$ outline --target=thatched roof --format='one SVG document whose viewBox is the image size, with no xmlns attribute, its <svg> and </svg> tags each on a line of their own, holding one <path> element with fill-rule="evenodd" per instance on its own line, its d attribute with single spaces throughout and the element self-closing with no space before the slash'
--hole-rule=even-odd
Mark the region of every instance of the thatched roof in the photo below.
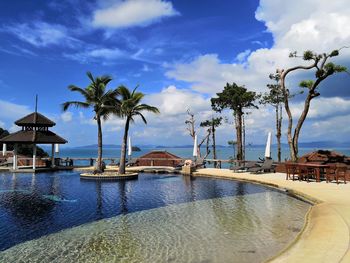
<svg viewBox="0 0 350 263">
<path fill-rule="evenodd" d="M 16 132 L 4 137 L 0 139 L 0 142 L 5 143 L 23 143 L 23 144 L 27 143 L 34 144 L 32 143 L 41 144 L 63 144 L 67 143 L 67 141 L 61 137 L 54 133 L 50 131 L 28 131 L 22 130 L 17 132 Z"/>
<path fill-rule="evenodd" d="M 324 150 L 320 150 L 306 154 L 299 158 L 299 162 L 316 162 L 328 164 L 329 163 L 344 163 L 350 165 L 350 157 L 348 157 L 343 154 L 334 151 Z"/>
<path fill-rule="evenodd" d="M 43 127 L 41 126 L 47 127 L 51 127 L 55 125 L 56 123 L 52 121 L 43 115 L 37 112 L 34 112 L 16 121 L 15 124 L 19 126 L 38 126 Z"/>
<path fill-rule="evenodd" d="M 181 158 L 173 154 L 166 151 L 160 150 L 155 150 L 150 152 L 149 152 L 142 156 L 138 157 L 138 159 L 149 158 L 160 158 L 177 159 L 181 159 Z"/>
</svg>

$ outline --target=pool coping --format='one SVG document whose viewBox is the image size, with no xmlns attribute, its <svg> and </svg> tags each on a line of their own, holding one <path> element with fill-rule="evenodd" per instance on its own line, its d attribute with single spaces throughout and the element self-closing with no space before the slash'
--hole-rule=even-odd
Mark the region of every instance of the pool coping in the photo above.
<svg viewBox="0 0 350 263">
<path fill-rule="evenodd" d="M 265 262 L 302 262 L 306 260 L 309 262 L 349 262 L 350 258 L 349 248 L 350 242 L 349 233 L 350 213 L 342 212 L 343 206 L 350 209 L 350 200 L 345 202 L 339 202 L 339 198 L 334 200 L 328 196 L 336 188 L 345 198 L 350 195 L 350 188 L 349 184 L 340 186 L 340 190 L 338 185 L 322 183 L 312 183 L 289 181 L 285 180 L 285 174 L 264 174 L 254 175 L 247 173 L 235 173 L 227 169 L 204 168 L 199 170 L 192 175 L 196 176 L 213 177 L 218 178 L 241 181 L 265 185 L 285 192 L 314 204 L 306 214 L 303 228 L 294 239 L 294 240 L 278 253 Z M 325 193 L 319 192 L 316 195 L 314 190 L 319 188 L 324 188 Z M 314 191 L 307 191 L 311 189 Z"/>
</svg>

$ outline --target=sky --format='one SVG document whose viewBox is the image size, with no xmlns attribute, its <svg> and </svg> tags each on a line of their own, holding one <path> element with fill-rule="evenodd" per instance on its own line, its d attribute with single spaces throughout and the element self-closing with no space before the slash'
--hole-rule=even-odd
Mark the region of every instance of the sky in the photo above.
<svg viewBox="0 0 350 263">
<path fill-rule="evenodd" d="M 266 84 L 271 83 L 268 76 L 278 69 L 306 63 L 298 58 L 289 58 L 288 54 L 293 51 L 300 53 L 309 49 L 321 53 L 350 45 L 350 7 L 347 0 L 299 0 L 293 1 L 271 0 L 223 0 L 219 1 L 207 0 L 198 1 L 178 0 L 63 0 L 57 1 L 47 0 L 27 1 L 0 1 L 0 126 L 13 132 L 18 129 L 13 122 L 34 110 L 35 94 L 39 96 L 38 111 L 57 122 L 53 130 L 68 140 L 68 147 L 95 144 L 97 140 L 97 129 L 91 109 L 71 109 L 62 113 L 61 104 L 69 100 L 81 100 L 80 96 L 66 89 L 70 83 L 85 88 L 89 82 L 85 72 L 91 71 L 94 76 L 109 75 L 114 79 L 109 85 L 110 90 L 122 85 L 133 88 L 139 85 L 139 90 L 146 94 L 144 102 L 159 107 L 160 115 L 146 114 L 148 125 L 139 120 L 132 124 L 130 134 L 134 144 L 176 145 L 191 144 L 192 140 L 185 127 L 186 112 L 189 108 L 195 115 L 197 126 L 204 120 L 218 115 L 211 110 L 210 98 L 222 91 L 225 84 L 234 82 L 256 92 L 266 92 Z M 301 133 L 300 141 L 349 141 L 350 127 L 350 74 L 336 74 L 323 82 L 320 88 L 321 96 L 312 101 L 310 113 Z M 258 110 L 250 110 L 246 118 L 247 143 L 264 144 L 269 131 L 274 132 L 274 108 L 260 105 Z M 103 139 L 106 144 L 120 144 L 123 133 L 124 120 L 113 117 L 103 123 Z M 228 140 L 235 139 L 232 112 L 223 112 L 227 120 L 217 131 L 217 143 L 226 145 Z M 302 71 L 287 78 L 287 86 L 294 91 L 300 90 L 297 84 L 304 79 L 308 79 L 313 76 Z M 300 115 L 305 94 L 297 96 L 290 101 L 295 120 Z M 344 48 L 333 62 L 350 67 L 350 49 Z M 284 116 L 283 141 L 286 141 L 286 116 Z M 197 127 L 200 139 L 204 136 L 205 130 Z"/>
</svg>

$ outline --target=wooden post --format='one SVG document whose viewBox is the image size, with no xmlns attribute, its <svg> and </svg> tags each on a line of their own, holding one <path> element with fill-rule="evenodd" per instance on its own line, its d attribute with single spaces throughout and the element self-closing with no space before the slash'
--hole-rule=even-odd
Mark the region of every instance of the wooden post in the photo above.
<svg viewBox="0 0 350 263">
<path fill-rule="evenodd" d="M 33 144 L 33 160 L 32 163 L 33 161 L 32 165 L 34 171 L 36 168 L 36 151 L 37 149 L 36 144 Z"/>
<path fill-rule="evenodd" d="M 13 170 L 17 170 L 17 144 L 14 144 L 13 159 Z"/>
<path fill-rule="evenodd" d="M 51 155 L 51 167 L 52 169 L 55 165 L 54 160 L 54 144 L 52 144 Z"/>
</svg>

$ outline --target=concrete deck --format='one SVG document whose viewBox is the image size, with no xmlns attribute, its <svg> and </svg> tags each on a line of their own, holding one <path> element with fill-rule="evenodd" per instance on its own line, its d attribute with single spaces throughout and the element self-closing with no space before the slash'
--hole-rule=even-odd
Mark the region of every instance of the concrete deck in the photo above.
<svg viewBox="0 0 350 263">
<path fill-rule="evenodd" d="M 346 184 L 327 183 L 305 182 L 286 180 L 284 174 L 277 173 L 263 174 L 235 173 L 227 169 L 219 169 L 208 168 L 195 171 L 194 176 L 220 177 L 248 181 L 265 184 L 290 191 L 302 196 L 316 203 L 312 208 L 308 215 L 304 229 L 292 244 L 275 257 L 271 259 L 271 262 L 345 262 L 350 262 L 350 183 Z"/>
</svg>

